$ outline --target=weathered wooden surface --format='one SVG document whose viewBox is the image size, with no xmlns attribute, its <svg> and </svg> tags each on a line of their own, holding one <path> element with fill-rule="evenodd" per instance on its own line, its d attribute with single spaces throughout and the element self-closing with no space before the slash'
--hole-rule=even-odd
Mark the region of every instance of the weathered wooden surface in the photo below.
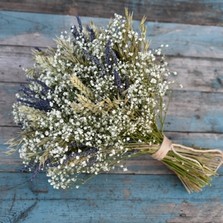
<svg viewBox="0 0 223 223">
<path fill-rule="evenodd" d="M 223 45 L 222 48 L 219 54 L 215 53 L 213 54 L 218 58 L 209 58 L 214 55 L 209 53 L 204 54 L 205 49 L 206 48 L 202 49 L 204 55 L 198 55 L 201 57 L 196 57 L 196 55 L 188 57 L 183 57 L 178 55 L 178 51 L 175 55 L 169 55 L 168 60 L 170 69 L 176 71 L 179 75 L 173 78 L 179 83 L 182 83 L 186 90 L 196 91 L 217 92 L 223 92 L 223 87 L 222 89 L 223 81 L 222 67 L 223 59 L 223 55 L 220 55 L 223 51 Z M 3 45 L 0 45 L 0 77 L 1 83 L 24 83 L 26 80 L 23 69 L 32 66 L 32 54 L 33 46 L 27 46 Z M 42 45 L 42 49 L 45 49 L 44 42 L 38 39 L 38 44 Z M 176 84 L 174 88 L 176 89 L 180 89 L 180 86 Z M 0 43 L 4 42 L 5 45 L 7 40 L 0 40 Z M 210 42 L 208 47 L 213 46 Z M 52 41 L 48 41 L 53 45 Z M 171 49 L 175 46 L 170 46 Z M 185 78 L 186 75 L 190 78 Z M 8 66 L 9 63 L 12 66 Z"/>
<path fill-rule="evenodd" d="M 223 31 L 222 27 L 190 25 L 170 23 L 147 22 L 148 35 L 151 41 L 151 47 L 154 48 L 160 47 L 161 44 L 168 44 L 169 46 L 166 50 L 166 54 L 171 55 L 193 57 L 217 58 L 219 59 L 223 58 L 223 50 L 222 41 Z M 71 25 L 76 24 L 76 20 L 74 16 L 68 16 L 36 14 L 28 13 L 4 12 L 0 12 L 0 44 L 26 46 L 40 47 L 45 46 L 53 46 L 52 39 L 60 35 L 60 32 L 66 30 L 70 30 Z M 101 26 L 105 26 L 109 20 L 96 18 L 83 17 L 82 21 L 84 24 L 92 21 Z M 134 22 L 136 28 L 140 22 Z"/>
<path fill-rule="evenodd" d="M 121 1 L 117 0 L 109 1 L 111 0 L 77 0 L 73 1 L 65 0 L 38 0 L 38 5 L 35 0 L 1 0 L 0 5 L 0 10 L 6 10 L 35 12 L 71 15 L 89 16 L 109 18 L 115 13 L 123 13 L 125 7 L 134 12 L 135 19 L 141 19 L 142 15 L 146 15 L 149 21 L 167 22 L 184 23 L 196 24 L 223 25 L 223 1 L 203 0 L 173 0 L 169 1 L 161 0 L 152 1 L 142 0 L 125 0 Z"/>
<path fill-rule="evenodd" d="M 222 168 L 219 177 L 213 180 L 212 188 L 205 188 L 203 193 L 188 195 L 177 178 L 160 163 L 146 156 L 124 162 L 129 169 L 125 174 L 118 168 L 111 173 L 98 176 L 84 186 L 79 190 L 73 189 L 66 191 L 55 191 L 48 185 L 46 177 L 42 174 L 33 182 L 29 181 L 30 175 L 18 173 L 22 165 L 17 153 L 9 157 L 4 154 L 7 146 L 2 144 L 17 134 L 19 130 L 12 121 L 11 106 L 15 99 L 14 95 L 20 84 L 25 82 L 23 69 L 32 65 L 31 51 L 36 45 L 42 48 L 55 45 L 51 40 L 63 30 L 69 30 L 70 25 L 75 22 L 74 17 L 68 16 L 11 12 L 0 12 L 0 19 L 0 192 L 0 223 L 13 222 L 24 222 L 28 223 L 39 222 L 47 223 L 56 222 L 131 222 L 139 223 L 150 222 L 186 222 L 223 222 L 222 185 Z M 162 44 L 170 44 L 166 51 L 170 68 L 178 73 L 176 80 L 185 86 L 182 90 L 177 84 L 174 88 L 173 97 L 166 120 L 166 134 L 176 142 L 210 148 L 222 148 L 223 142 L 223 87 L 223 31 L 223 27 L 190 25 L 183 24 L 147 22 L 152 49 L 158 47 Z M 92 20 L 97 24 L 104 26 L 108 20 L 95 18 L 83 17 L 84 24 Z"/>
<path fill-rule="evenodd" d="M 168 113 L 167 114 L 165 131 L 188 132 L 214 132 L 223 133 L 223 108 L 223 93 L 200 92 L 196 91 L 177 90 L 172 93 L 172 100 L 169 105 Z M 15 93 L 20 89 L 20 85 L 13 83 L 0 83 L 0 118 L 2 126 L 14 126 L 13 117 L 11 112 L 12 108 L 12 105 L 15 100 Z"/>
<path fill-rule="evenodd" d="M 32 182 L 29 181 L 29 175 L 25 174 L 11 173 L 9 178 L 7 173 L 0 173 L 1 180 L 0 185 L 2 189 L 0 196 L 0 201 L 2 205 L 0 221 L 5 223 L 14 222 L 22 222 L 27 223 L 38 222 L 45 223 L 58 222 L 71 223 L 78 222 L 82 223 L 95 222 L 99 223 L 103 222 L 110 223 L 117 222 L 130 223 L 128 222 L 143 223 L 148 222 L 162 223 L 166 222 L 171 223 L 186 223 L 190 222 L 195 223 L 220 223 L 223 221 L 222 210 L 223 212 L 222 198 L 218 195 L 222 193 L 222 177 L 217 178 L 211 189 L 207 187 L 202 193 L 190 195 L 186 193 L 182 193 L 182 188 L 175 176 L 143 175 L 110 175 L 104 174 L 97 177 L 90 181 L 78 190 L 74 189 L 63 191 L 53 190 L 48 184 L 44 175 L 40 175 L 39 178 Z"/>
</svg>

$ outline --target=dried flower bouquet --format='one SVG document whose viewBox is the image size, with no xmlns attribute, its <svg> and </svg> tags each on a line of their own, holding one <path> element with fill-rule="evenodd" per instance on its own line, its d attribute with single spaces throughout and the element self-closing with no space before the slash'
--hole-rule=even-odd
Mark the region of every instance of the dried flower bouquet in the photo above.
<svg viewBox="0 0 223 223">
<path fill-rule="evenodd" d="M 222 162 L 222 152 L 218 150 L 195 149 L 172 143 L 163 133 L 163 129 L 166 107 L 164 98 L 171 89 L 172 82 L 168 80 L 170 73 L 168 69 L 166 60 L 160 49 L 150 50 L 146 34 L 145 17 L 140 24 L 140 32 L 133 31 L 132 17 L 127 10 L 125 16 L 115 15 L 106 28 L 96 27 L 93 23 L 87 26 L 82 26 L 81 21 L 77 17 L 78 27 L 73 26 L 69 35 L 66 31 L 56 40 L 57 48 L 44 51 L 37 49 L 35 53 L 35 66 L 26 71 L 29 83 L 24 86 L 17 95 L 17 101 L 13 107 L 14 121 L 23 128 L 18 139 L 13 139 L 9 142 L 12 148 L 19 148 L 19 152 L 25 166 L 36 175 L 40 170 L 45 170 L 51 184 L 55 188 L 66 188 L 74 184 L 78 187 L 89 177 L 98 173 L 110 170 L 124 159 L 144 154 L 150 154 L 154 158 L 160 160 L 176 174 L 189 192 L 198 191 L 203 187 L 209 184 Z"/>
</svg>

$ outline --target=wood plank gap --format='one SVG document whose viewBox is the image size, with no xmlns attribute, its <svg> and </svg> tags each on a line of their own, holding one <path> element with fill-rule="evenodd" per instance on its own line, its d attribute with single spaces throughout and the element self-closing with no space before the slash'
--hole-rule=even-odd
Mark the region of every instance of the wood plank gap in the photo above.
<svg viewBox="0 0 223 223">
<path fill-rule="evenodd" d="M 46 1 L 42 0 L 38 1 L 38 3 L 34 0 L 20 0 L 19 2 L 14 0 L 1 0 L 0 5 L 1 10 L 30 12 L 35 13 L 67 15 L 73 15 L 99 17 L 111 17 L 115 13 L 124 14 L 124 8 L 126 7 L 134 13 L 134 19 L 140 19 L 143 15 L 147 16 L 147 20 L 154 21 L 170 22 L 194 24 L 207 25 L 216 25 L 223 26 L 223 20 L 222 14 L 223 10 L 223 5 L 221 1 L 197 1 L 187 0 L 181 1 L 177 0 L 173 0 L 169 2 L 161 0 L 157 1 L 151 1 L 139 0 L 131 1 L 123 0 L 125 1 L 112 0 L 114 1 L 106 0 L 93 0 L 95 1 L 83 0 L 70 1 L 64 0 L 60 1 L 50 0 Z"/>
<path fill-rule="evenodd" d="M 221 61 L 223 62 L 223 58 L 206 57 L 195 56 L 193 55 L 190 56 L 179 54 L 174 55 L 168 54 L 164 54 L 167 59 L 169 58 L 170 59 L 190 59 L 203 60 L 214 61 L 218 61 L 222 62 Z"/>
<path fill-rule="evenodd" d="M 180 59 L 193 59 L 202 60 L 219 61 L 223 61 L 223 58 L 207 57 L 209 56 L 202 57 L 193 55 L 187 56 L 189 55 L 183 55 L 179 53 L 177 54 L 166 54 L 164 53 L 165 56 L 168 60 L 168 58 L 173 59 L 171 58 L 175 59 L 179 58 Z M 22 44 L 24 45 L 17 44 L 19 45 L 13 44 L 9 44 L 1 43 L 0 41 L 0 48 L 3 47 L 7 47 L 24 48 L 30 48 L 30 52 L 32 55 L 32 49 L 35 50 L 35 46 L 33 46 Z M 37 47 L 43 50 L 52 49 L 56 49 L 56 47 L 46 46 L 36 46 Z M 152 50 L 156 49 L 158 48 L 149 48 Z M 52 42 L 54 42 L 53 39 Z"/>
<path fill-rule="evenodd" d="M 12 128 L 18 128 L 19 130 L 19 126 L 17 125 L 0 125 L 0 129 L 1 127 L 5 128 L 3 127 Z"/>
<path fill-rule="evenodd" d="M 27 84 L 27 82 L 23 81 L 14 82 L 8 81 L 4 81 L 0 80 L 0 84 L 15 84 L 13 83 L 20 84 Z"/>
</svg>

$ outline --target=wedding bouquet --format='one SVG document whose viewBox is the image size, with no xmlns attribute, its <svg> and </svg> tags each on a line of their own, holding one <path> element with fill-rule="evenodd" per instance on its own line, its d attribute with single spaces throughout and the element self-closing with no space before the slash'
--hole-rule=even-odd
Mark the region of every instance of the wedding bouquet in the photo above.
<svg viewBox="0 0 223 223">
<path fill-rule="evenodd" d="M 132 24 L 132 15 L 126 10 L 125 16 L 115 14 L 106 28 L 99 28 L 92 23 L 84 27 L 77 16 L 78 26 L 72 26 L 70 35 L 65 31 L 56 41 L 58 47 L 44 51 L 36 49 L 34 55 L 35 65 L 26 71 L 28 82 L 16 95 L 17 101 L 13 106 L 13 114 L 16 123 L 21 126 L 22 130 L 18 138 L 10 140 L 11 147 L 18 148 L 20 156 L 25 166 L 35 175 L 40 171 L 45 170 L 51 184 L 56 189 L 62 188 L 64 189 L 74 184 L 77 188 L 90 177 L 110 170 L 124 159 L 145 154 L 149 154 L 169 167 L 179 178 L 189 192 L 200 191 L 202 187 L 209 184 L 212 176 L 216 175 L 216 171 L 222 162 L 222 152 L 218 150 L 195 149 L 172 143 L 163 133 L 164 120 L 167 108 L 168 94 L 171 90 L 170 72 L 161 48 L 153 50 L 149 48 L 149 43 L 146 37 L 145 17 L 140 23 L 139 32 L 134 31 Z"/>
</svg>

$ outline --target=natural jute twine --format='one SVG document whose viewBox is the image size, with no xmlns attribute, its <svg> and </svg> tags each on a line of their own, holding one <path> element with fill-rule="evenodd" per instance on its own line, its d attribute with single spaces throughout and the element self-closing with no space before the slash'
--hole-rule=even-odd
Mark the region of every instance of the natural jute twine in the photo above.
<svg viewBox="0 0 223 223">
<path fill-rule="evenodd" d="M 173 143 L 164 135 L 163 141 L 159 149 L 153 154 L 152 155 L 153 158 L 160 161 L 164 159 L 170 150 L 171 150 L 176 154 L 181 157 L 181 158 L 190 160 L 194 162 L 196 162 L 200 165 L 201 165 L 198 161 L 192 158 L 188 157 L 185 156 L 176 151 L 176 149 L 183 149 L 188 150 L 193 152 L 202 153 L 213 153 L 217 155 L 217 153 L 220 160 L 220 162 L 216 162 L 216 166 L 215 170 L 217 170 L 223 163 L 223 153 L 221 150 L 215 149 L 206 149 L 202 150 L 200 149 L 196 149 L 178 144 L 175 144 Z"/>
<path fill-rule="evenodd" d="M 160 147 L 152 156 L 154 159 L 161 161 L 167 154 L 172 148 L 172 142 L 164 135 L 163 141 Z"/>
</svg>

